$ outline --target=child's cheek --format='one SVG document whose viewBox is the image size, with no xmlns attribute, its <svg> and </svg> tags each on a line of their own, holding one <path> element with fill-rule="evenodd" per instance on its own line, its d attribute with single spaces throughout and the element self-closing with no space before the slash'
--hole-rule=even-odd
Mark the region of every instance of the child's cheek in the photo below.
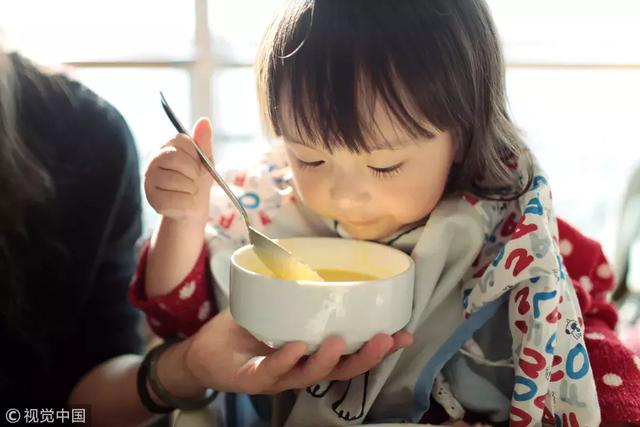
<svg viewBox="0 0 640 427">
<path fill-rule="evenodd" d="M 322 199 L 323 185 L 315 178 L 306 173 L 306 171 L 297 171 L 293 167 L 294 179 L 297 190 L 303 202 L 314 210 L 319 207 L 326 203 Z"/>
</svg>

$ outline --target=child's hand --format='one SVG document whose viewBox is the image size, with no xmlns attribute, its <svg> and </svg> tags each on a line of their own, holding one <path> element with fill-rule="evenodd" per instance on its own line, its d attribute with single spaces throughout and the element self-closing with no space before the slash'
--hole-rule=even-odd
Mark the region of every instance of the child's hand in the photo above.
<svg viewBox="0 0 640 427">
<path fill-rule="evenodd" d="M 213 180 L 201 162 L 189 138 L 183 134 L 179 134 L 174 138 L 166 143 L 150 163 L 146 171 L 144 186 L 147 199 L 153 208 L 164 217 L 180 220 L 192 218 L 206 219 L 208 215 L 210 191 Z M 205 155 L 212 159 L 212 127 L 210 121 L 206 119 L 201 119 L 196 122 L 193 132 L 193 137 Z"/>
</svg>

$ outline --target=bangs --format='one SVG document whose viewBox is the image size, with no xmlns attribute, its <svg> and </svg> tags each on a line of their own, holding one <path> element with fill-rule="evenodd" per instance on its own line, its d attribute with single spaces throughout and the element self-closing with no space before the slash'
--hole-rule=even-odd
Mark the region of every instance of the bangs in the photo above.
<svg viewBox="0 0 640 427">
<path fill-rule="evenodd" d="M 310 144 L 321 144 L 330 151 L 341 146 L 353 152 L 372 151 L 377 128 L 373 112 L 375 103 L 381 103 L 395 127 L 413 138 L 432 138 L 434 129 L 462 132 L 473 123 L 473 107 L 468 101 L 476 98 L 477 90 L 468 61 L 454 53 L 468 51 L 465 41 L 453 36 L 445 14 L 438 11 L 439 2 L 411 1 L 343 0 L 307 1 L 290 3 L 266 36 L 257 62 L 258 88 L 261 110 L 267 130 L 276 136 L 303 138 Z"/>
</svg>

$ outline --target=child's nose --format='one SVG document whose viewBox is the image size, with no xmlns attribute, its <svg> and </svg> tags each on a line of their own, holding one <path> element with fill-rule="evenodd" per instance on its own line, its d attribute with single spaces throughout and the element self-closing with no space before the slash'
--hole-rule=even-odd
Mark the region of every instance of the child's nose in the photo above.
<svg viewBox="0 0 640 427">
<path fill-rule="evenodd" d="M 362 183 L 362 179 L 347 172 L 334 174 L 330 189 L 330 196 L 340 207 L 345 208 L 352 207 L 364 204 L 370 199 L 370 195 L 367 189 Z"/>
</svg>

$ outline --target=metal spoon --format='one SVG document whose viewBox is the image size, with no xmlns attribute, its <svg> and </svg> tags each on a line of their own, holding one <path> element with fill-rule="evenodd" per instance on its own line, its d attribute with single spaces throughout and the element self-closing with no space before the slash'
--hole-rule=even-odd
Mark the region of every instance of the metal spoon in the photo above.
<svg viewBox="0 0 640 427">
<path fill-rule="evenodd" d="M 287 250 L 265 235 L 254 228 L 245 209 L 221 176 L 216 171 L 211 161 L 201 150 L 178 119 L 168 104 L 162 92 L 160 92 L 162 107 L 170 120 L 179 133 L 188 135 L 202 163 L 215 180 L 223 189 L 241 214 L 248 230 L 249 238 L 256 254 L 261 260 L 277 277 L 292 280 L 304 280 L 323 281 L 322 277 L 308 265 L 295 257 Z"/>
</svg>

